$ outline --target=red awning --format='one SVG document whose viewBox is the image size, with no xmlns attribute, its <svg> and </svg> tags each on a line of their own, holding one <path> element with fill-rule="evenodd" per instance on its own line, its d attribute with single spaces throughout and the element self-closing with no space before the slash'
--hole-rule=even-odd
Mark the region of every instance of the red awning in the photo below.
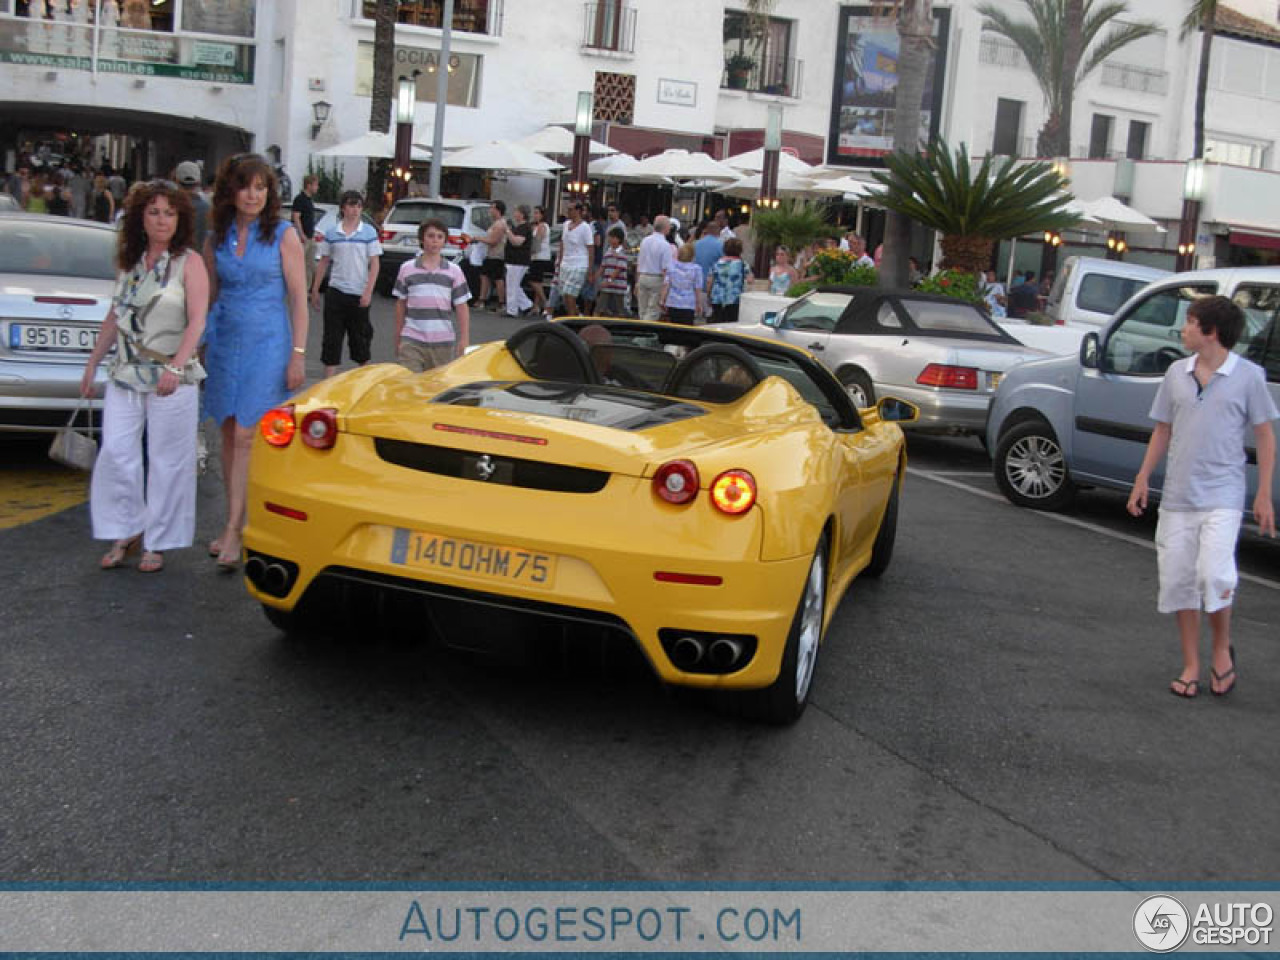
<svg viewBox="0 0 1280 960">
<path fill-rule="evenodd" d="M 1232 230 L 1229 234 L 1229 241 L 1231 245 L 1276 250 L 1280 250 L 1280 235 L 1271 235 Z"/>
</svg>

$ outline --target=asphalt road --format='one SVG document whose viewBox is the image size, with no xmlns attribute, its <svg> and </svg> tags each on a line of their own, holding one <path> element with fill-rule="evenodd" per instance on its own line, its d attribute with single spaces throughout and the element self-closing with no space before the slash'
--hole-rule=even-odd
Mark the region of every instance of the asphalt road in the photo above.
<svg viewBox="0 0 1280 960">
<path fill-rule="evenodd" d="M 855 582 L 827 632 L 808 713 L 785 731 L 750 725 L 696 697 L 664 690 L 629 664 L 585 662 L 531 671 L 450 654 L 415 638 L 354 622 L 338 628 L 339 638 L 309 643 L 281 638 L 249 600 L 238 578 L 217 575 L 199 550 L 171 554 L 163 575 L 98 571 L 83 504 L 0 531 L 7 575 L 0 581 L 0 882 L 355 881 L 1003 882 L 1273 882 L 1280 851 L 1273 814 L 1280 773 L 1271 760 L 1279 733 L 1280 544 L 1248 535 L 1234 632 L 1242 679 L 1231 698 L 1181 701 L 1165 691 L 1179 664 L 1172 621 L 1154 613 L 1155 567 L 1150 521 L 1128 519 L 1116 494 L 1086 493 L 1076 514 L 1062 518 L 1016 509 L 996 494 L 977 442 L 914 437 L 894 563 L 882 581 Z M 200 534 L 216 532 L 220 499 L 213 473 L 200 481 Z"/>
</svg>

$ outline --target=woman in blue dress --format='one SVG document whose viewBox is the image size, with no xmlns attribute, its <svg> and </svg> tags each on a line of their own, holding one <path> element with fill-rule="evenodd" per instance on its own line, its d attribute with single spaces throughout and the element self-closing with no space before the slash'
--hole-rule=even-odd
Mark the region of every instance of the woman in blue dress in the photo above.
<svg viewBox="0 0 1280 960">
<path fill-rule="evenodd" d="M 302 385 L 305 375 L 305 350 L 308 322 L 303 248 L 296 231 L 279 217 L 280 203 L 276 177 L 269 164 L 259 155 L 242 153 L 225 161 L 217 174 L 204 253 L 210 277 L 212 305 L 207 325 L 205 412 L 220 425 L 222 470 L 227 502 L 227 521 L 222 534 L 209 545 L 221 569 L 233 570 L 241 559 L 248 466 L 254 431 L 261 416 Z"/>
</svg>

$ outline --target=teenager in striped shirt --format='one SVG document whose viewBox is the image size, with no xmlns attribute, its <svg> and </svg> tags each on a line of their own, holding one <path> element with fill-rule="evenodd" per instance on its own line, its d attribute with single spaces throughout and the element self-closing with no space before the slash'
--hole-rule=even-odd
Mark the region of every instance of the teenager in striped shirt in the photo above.
<svg viewBox="0 0 1280 960">
<path fill-rule="evenodd" d="M 444 259 L 441 254 L 448 235 L 448 228 L 440 219 L 426 219 L 419 226 L 418 237 L 423 253 L 401 266 L 393 291 L 396 300 L 396 357 L 398 362 L 417 373 L 447 363 L 465 351 L 469 342 L 469 301 L 471 297 L 465 276 L 458 266 Z"/>
</svg>

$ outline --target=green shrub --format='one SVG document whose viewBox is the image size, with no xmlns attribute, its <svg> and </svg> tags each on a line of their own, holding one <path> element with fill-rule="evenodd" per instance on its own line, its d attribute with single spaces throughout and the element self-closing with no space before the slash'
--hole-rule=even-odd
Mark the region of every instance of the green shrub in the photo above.
<svg viewBox="0 0 1280 960">
<path fill-rule="evenodd" d="M 786 292 L 787 296 L 795 298 L 802 296 L 815 288 L 816 284 L 807 280 L 791 283 Z"/>
<path fill-rule="evenodd" d="M 946 296 L 981 306 L 985 302 L 979 287 L 976 275 L 971 272 L 956 270 L 942 270 L 930 276 L 924 277 L 916 287 L 921 292 Z"/>
</svg>

